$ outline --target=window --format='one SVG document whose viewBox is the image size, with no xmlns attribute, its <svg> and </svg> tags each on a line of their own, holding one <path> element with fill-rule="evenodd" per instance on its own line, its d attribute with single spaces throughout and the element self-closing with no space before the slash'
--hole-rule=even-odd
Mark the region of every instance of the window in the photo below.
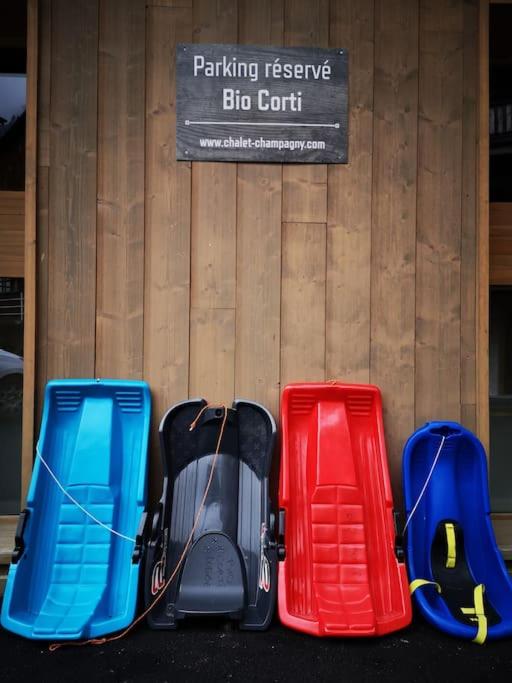
<svg viewBox="0 0 512 683">
<path fill-rule="evenodd" d="M 24 307 L 23 278 L 4 278 L 0 277 L 0 441 L 2 445 L 0 463 L 0 515 L 19 513 L 21 485 L 21 446 L 22 424 L 23 370 L 23 329 Z"/>
</svg>

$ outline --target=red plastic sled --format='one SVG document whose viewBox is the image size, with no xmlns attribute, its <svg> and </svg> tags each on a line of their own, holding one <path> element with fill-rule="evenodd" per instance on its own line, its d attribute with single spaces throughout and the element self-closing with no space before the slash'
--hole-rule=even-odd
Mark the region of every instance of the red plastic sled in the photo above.
<svg viewBox="0 0 512 683">
<path fill-rule="evenodd" d="M 403 554 L 395 536 L 392 495 L 390 486 L 384 437 L 380 390 L 375 386 L 332 384 L 291 384 L 284 389 L 281 407 L 282 429 L 282 453 L 280 487 L 280 556 L 278 605 L 281 622 L 290 627 L 317 636 L 368 636 L 381 635 L 407 626 L 411 620 L 411 603 Z"/>
</svg>

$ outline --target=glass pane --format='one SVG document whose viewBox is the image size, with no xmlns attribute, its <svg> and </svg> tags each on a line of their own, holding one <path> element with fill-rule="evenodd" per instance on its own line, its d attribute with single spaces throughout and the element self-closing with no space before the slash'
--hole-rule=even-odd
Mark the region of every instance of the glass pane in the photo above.
<svg viewBox="0 0 512 683">
<path fill-rule="evenodd" d="M 491 507 L 493 512 L 512 512 L 512 345 L 512 287 L 492 287 L 490 293 L 490 327 L 489 331 L 490 381 L 490 473 Z"/>
<path fill-rule="evenodd" d="M 25 178 L 25 126 L 26 114 L 25 110 L 26 98 L 26 76 L 22 74 L 10 74 L 0 73 L 0 191 L 24 190 Z"/>
<path fill-rule="evenodd" d="M 0 278 L 0 441 L 2 445 L 0 451 L 0 515 L 13 514 L 19 512 L 20 507 L 22 422 L 23 354 L 23 335 L 24 303 L 23 278 Z"/>
<path fill-rule="evenodd" d="M 491 202 L 512 202 L 512 196 L 512 53 L 510 39 L 510 28 L 512 24 L 512 4 L 490 4 L 490 29 L 489 74 L 490 102 L 489 121 L 490 143 L 489 188 Z"/>
<path fill-rule="evenodd" d="M 20 211 L 24 204 L 25 174 L 26 76 L 26 29 L 27 23 L 26 2 L 2 3 L 0 26 L 0 267 L 0 515 L 16 514 L 20 511 L 21 473 L 23 357 L 24 302 L 23 259 L 24 227 L 24 210 Z"/>
</svg>

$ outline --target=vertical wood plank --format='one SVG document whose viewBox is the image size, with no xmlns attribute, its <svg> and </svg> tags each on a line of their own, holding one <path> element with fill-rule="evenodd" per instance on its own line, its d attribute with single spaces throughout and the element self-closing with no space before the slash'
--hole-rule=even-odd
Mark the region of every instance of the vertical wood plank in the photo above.
<svg viewBox="0 0 512 683">
<path fill-rule="evenodd" d="M 376 0 L 375 11 L 374 153 L 373 164 L 371 287 L 371 352 L 370 379 L 382 389 L 387 446 L 395 503 L 401 500 L 400 476 L 402 447 L 414 426 L 415 276 L 417 129 L 418 60 L 418 3 L 407 0 Z"/>
<path fill-rule="evenodd" d="M 25 304 L 24 312 L 23 371 L 22 443 L 22 455 L 20 505 L 24 504 L 32 472 L 34 439 L 36 335 L 36 264 L 37 252 L 36 248 L 37 186 L 37 96 L 38 74 L 38 0 L 27 0 L 27 74 L 26 107 L 25 160 L 25 215 L 24 238 L 24 282 Z"/>
<path fill-rule="evenodd" d="M 306 46 L 318 47 L 327 46 L 329 39 L 329 0 L 316 0 L 314 3 L 309 0 L 285 0 L 285 45 L 292 47 L 308 47 Z"/>
<path fill-rule="evenodd" d="M 194 163 L 192 175 L 192 241 L 191 262 L 192 272 L 190 340 L 190 365 L 189 392 L 191 396 L 203 396 L 213 402 L 230 403 L 234 398 L 236 269 L 236 164 L 220 163 Z M 223 355 L 222 362 L 216 357 L 220 349 Z"/>
<path fill-rule="evenodd" d="M 283 203 L 282 214 L 283 222 L 311 222 L 322 223 L 327 221 L 327 165 L 309 164 L 288 164 L 283 166 Z M 313 4 L 305 0 L 285 0 L 285 23 L 284 42 L 285 46 L 318 47 L 327 47 L 329 38 L 329 0 L 321 0 Z"/>
<path fill-rule="evenodd" d="M 193 0 L 193 32 L 194 42 L 201 43 L 211 43 L 216 41 L 228 43 L 236 43 L 238 35 L 238 0 Z"/>
<path fill-rule="evenodd" d="M 192 8 L 192 0 L 146 0 L 146 7 L 163 7 L 180 9 L 187 8 Z"/>
<path fill-rule="evenodd" d="M 283 168 L 283 205 L 282 214 L 283 222 L 314 222 L 321 223 L 327 221 L 327 166 L 322 164 L 285 164 Z"/>
<path fill-rule="evenodd" d="M 49 212 L 50 216 L 49 258 L 48 355 L 48 376 L 53 377 L 91 377 L 95 373 L 96 238 L 97 88 L 98 3 L 90 0 L 78 0 L 72 3 L 61 0 L 55 0 L 52 6 L 52 54 Z"/>
<path fill-rule="evenodd" d="M 277 416 L 279 405 L 280 350 L 280 295 L 281 273 L 281 199 L 282 175 L 280 166 L 240 164 L 238 173 L 237 252 L 236 372 L 236 394 L 262 402 Z"/>
<path fill-rule="evenodd" d="M 45 385 L 48 379 L 47 373 L 48 351 L 48 277 L 49 211 L 49 174 L 50 152 L 50 100 L 51 78 L 51 0 L 40 0 L 38 8 L 39 37 L 38 42 L 38 72 L 37 143 L 38 147 L 37 202 L 37 231 L 36 298 L 37 302 L 36 325 L 36 431 L 39 427 L 41 419 Z"/>
<path fill-rule="evenodd" d="M 462 158 L 462 220 L 461 243 L 461 418 L 465 426 L 476 432 L 476 265 L 477 259 L 476 242 L 477 152 L 478 39 L 478 15 L 477 0 L 469 0 L 463 4 L 464 20 L 464 31 L 463 56 L 464 70 L 463 81 Z"/>
<path fill-rule="evenodd" d="M 512 203 L 503 202 L 503 203 L 493 202 L 489 204 L 489 285 L 512 285 Z"/>
<path fill-rule="evenodd" d="M 37 251 L 36 274 L 36 296 L 37 302 L 36 323 L 36 430 L 39 429 L 42 413 L 45 386 L 49 378 L 47 373 L 48 353 L 48 277 L 49 209 L 49 168 L 44 166 L 38 168 L 37 187 Z"/>
<path fill-rule="evenodd" d="M 212 402 L 220 401 L 230 404 L 232 400 L 235 367 L 234 363 L 235 343 L 235 318 L 233 309 L 211 308 L 197 308 L 192 310 L 190 333 L 190 355 L 192 360 L 190 366 L 190 378 L 191 394 L 198 396 L 203 396 Z"/>
<path fill-rule="evenodd" d="M 97 263 L 96 360 L 96 376 L 141 379 L 143 372 L 144 225 L 144 133 L 145 111 L 144 91 L 145 85 L 145 0 L 100 0 L 100 15 L 98 94 L 98 188 Z"/>
<path fill-rule="evenodd" d="M 461 404 L 461 423 L 468 429 L 475 433 L 477 432 L 476 405 L 477 404 Z"/>
<path fill-rule="evenodd" d="M 190 163 L 175 161 L 175 47 L 178 42 L 190 42 L 192 33 L 192 13 L 190 9 L 172 9 L 156 7 L 147 9 L 146 76 L 146 149 L 144 313 L 144 377 L 151 387 L 153 399 L 153 419 L 151 464 L 155 494 L 160 466 L 157 439 L 157 424 L 170 404 L 188 397 L 190 273 L 190 208 L 191 182 Z"/>
<path fill-rule="evenodd" d="M 489 453 L 489 4 L 487 0 L 479 0 L 478 57 L 479 70 L 478 113 L 478 145 L 477 158 L 478 162 L 477 233 L 477 407 L 477 424 L 478 436 Z"/>
<path fill-rule="evenodd" d="M 281 231 L 282 191 L 282 166 L 275 164 L 239 164 L 237 176 L 237 267 L 236 308 L 235 381 L 235 394 L 261 402 L 277 417 L 279 412 L 280 344 Z M 239 43 L 244 44 L 281 44 L 283 35 L 283 2 L 241 0 L 239 4 Z"/>
<path fill-rule="evenodd" d="M 463 32 L 463 4 L 449 0 L 422 0 L 420 15 L 420 45 L 418 171 L 416 309 L 416 419 L 417 424 L 436 418 L 460 420 L 461 357 L 460 282 L 462 171 Z"/>
<path fill-rule="evenodd" d="M 283 223 L 282 281 L 281 326 L 281 384 L 297 381 L 322 381 L 325 377 L 325 285 L 326 233 L 324 224 L 300 223 Z"/>
<path fill-rule="evenodd" d="M 190 395 L 200 395 L 216 402 L 231 402 L 234 396 L 236 274 L 236 164 L 199 162 L 192 165 L 192 239 L 191 264 L 190 376 L 189 389 Z M 194 0 L 193 7 L 194 42 L 236 43 L 238 32 L 237 2 L 233 0 Z M 220 352 L 222 356 L 221 363 L 217 356 Z"/>
<path fill-rule="evenodd" d="M 236 163 L 193 162 L 192 199 L 192 214 L 191 303 L 193 308 L 234 309 L 235 305 L 236 271 Z"/>
<path fill-rule="evenodd" d="M 281 327 L 281 385 L 294 381 L 318 381 L 325 378 L 325 297 L 326 263 L 327 177 L 327 167 L 323 165 L 300 165 L 283 166 Z M 305 0 L 285 0 L 285 25 L 284 44 L 288 46 L 328 46 L 329 8 L 327 0 L 321 0 L 313 5 Z"/>
<path fill-rule="evenodd" d="M 327 277 L 326 290 L 326 376 L 356 382 L 368 382 L 370 371 L 370 311 L 372 188 L 374 25 L 374 0 L 332 0 L 330 15 L 330 47 L 348 48 L 350 64 L 349 95 L 350 109 L 349 132 L 349 165 L 330 165 L 328 173 Z"/>
<path fill-rule="evenodd" d="M 257 3 L 252 0 L 239 0 L 238 40 L 240 44 L 271 45 L 282 45 L 283 40 L 284 22 L 284 6 L 285 0 L 261 0 Z"/>
<path fill-rule="evenodd" d="M 51 30 L 51 0 L 39 0 L 38 7 L 38 22 L 39 26 L 38 49 L 38 92 L 37 133 L 37 166 L 48 166 L 50 159 L 50 98 L 51 76 L 51 43 L 52 39 Z"/>
</svg>

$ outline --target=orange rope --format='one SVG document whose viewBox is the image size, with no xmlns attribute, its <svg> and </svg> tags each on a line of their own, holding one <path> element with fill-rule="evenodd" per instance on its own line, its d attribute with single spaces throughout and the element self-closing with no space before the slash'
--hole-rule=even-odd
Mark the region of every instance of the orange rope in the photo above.
<svg viewBox="0 0 512 683">
<path fill-rule="evenodd" d="M 119 640 L 126 636 L 140 621 L 144 619 L 160 600 L 175 577 L 184 561 L 196 530 L 213 480 L 213 476 L 227 419 L 227 407 L 222 404 L 206 404 L 200 411 L 188 429 L 191 431 L 196 427 L 198 421 L 204 412 L 209 408 L 215 407 L 222 408 L 224 413 L 214 456 L 207 484 L 195 517 L 193 525 L 186 543 L 174 569 L 170 576 L 154 599 L 150 604 L 131 624 L 118 634 L 113 636 L 89 639 L 81 641 L 68 641 L 57 643 L 53 643 L 49 645 L 49 650 L 53 652 L 65 646 L 73 646 L 78 647 L 86 645 L 102 645 L 106 643 Z"/>
</svg>

